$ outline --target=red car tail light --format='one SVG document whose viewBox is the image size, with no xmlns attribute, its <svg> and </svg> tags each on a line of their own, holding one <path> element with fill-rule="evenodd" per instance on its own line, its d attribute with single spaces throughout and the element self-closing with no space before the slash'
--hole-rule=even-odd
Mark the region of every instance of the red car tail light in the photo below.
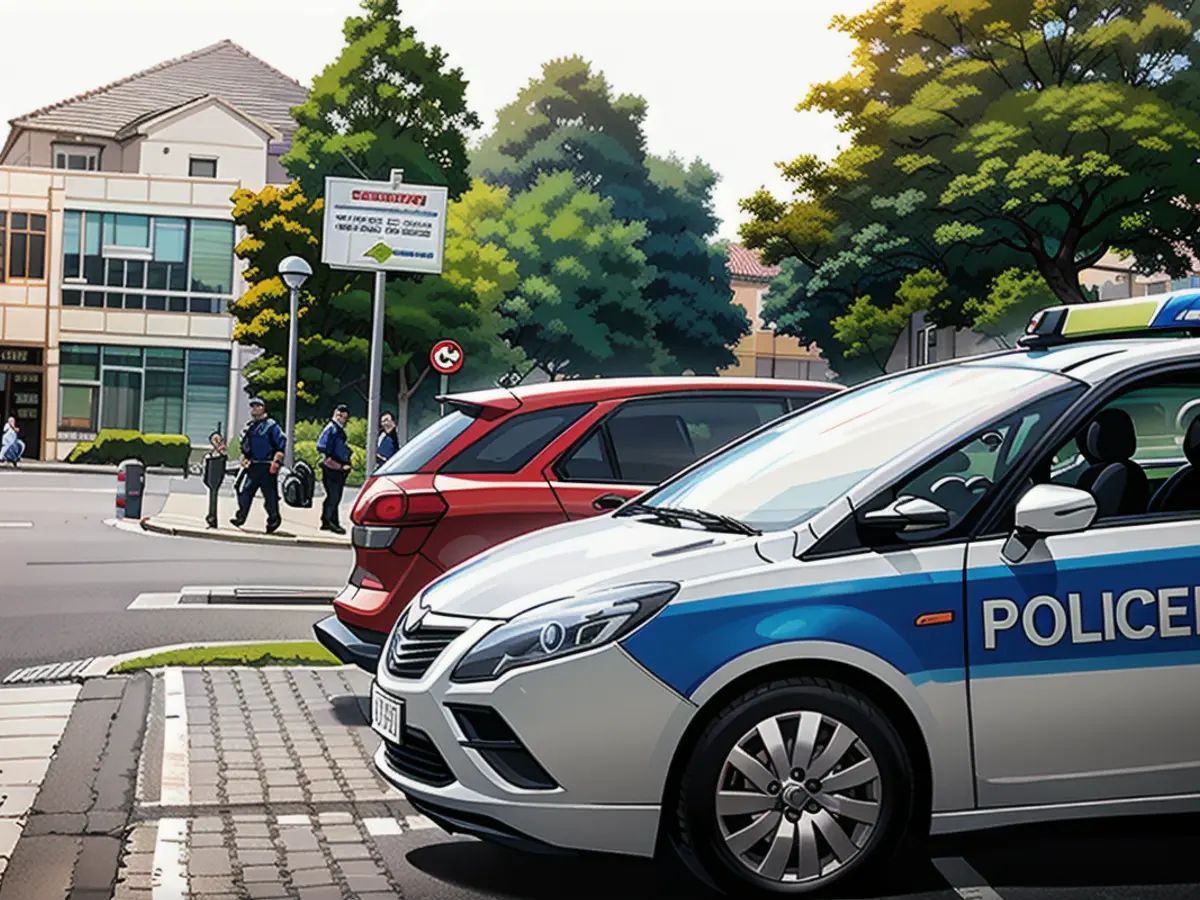
<svg viewBox="0 0 1200 900">
<path fill-rule="evenodd" d="M 367 517 L 373 520 L 391 523 L 403 520 L 407 509 L 407 496 L 401 493 L 379 496 L 373 501 L 367 511 Z"/>
<path fill-rule="evenodd" d="M 372 590 L 384 590 L 385 588 L 381 580 L 363 567 L 356 567 L 349 579 L 350 584 L 356 587 Z"/>
<path fill-rule="evenodd" d="M 408 493 L 398 490 L 392 492 L 382 493 L 370 500 L 361 516 L 362 524 L 410 525 L 426 525 L 436 523 L 444 514 L 448 507 L 442 498 L 435 492 Z"/>
</svg>

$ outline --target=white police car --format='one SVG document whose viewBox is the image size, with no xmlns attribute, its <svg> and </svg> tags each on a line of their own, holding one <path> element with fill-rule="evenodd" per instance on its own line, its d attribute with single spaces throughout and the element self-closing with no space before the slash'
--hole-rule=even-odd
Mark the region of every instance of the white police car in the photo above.
<svg viewBox="0 0 1200 900">
<path fill-rule="evenodd" d="M 673 845 L 698 874 L 731 894 L 805 894 L 876 869 L 909 835 L 963 831 L 1037 820 L 1200 809 L 1200 432 L 1200 339 L 1167 339 L 1200 308 L 1200 290 L 1136 300 L 1047 310 L 1034 318 L 1021 349 L 903 372 L 820 401 L 729 446 L 611 515 L 555 527 L 509 542 L 446 574 L 412 605 L 389 641 L 373 688 L 374 726 L 384 737 L 375 763 L 419 810 L 447 829 L 523 846 L 649 855 Z"/>
</svg>

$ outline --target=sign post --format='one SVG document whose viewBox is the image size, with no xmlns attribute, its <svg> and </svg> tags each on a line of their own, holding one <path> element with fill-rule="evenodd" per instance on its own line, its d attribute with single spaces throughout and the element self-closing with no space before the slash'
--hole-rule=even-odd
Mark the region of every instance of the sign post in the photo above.
<svg viewBox="0 0 1200 900">
<path fill-rule="evenodd" d="M 325 184 L 324 228 L 322 246 L 322 261 L 331 268 L 373 271 L 375 276 L 370 362 L 366 459 L 367 475 L 374 474 L 381 401 L 386 278 L 387 272 L 442 273 L 448 194 L 447 187 L 404 184 L 402 170 L 392 170 L 390 182 L 380 182 L 341 178 L 327 178 Z"/>
<path fill-rule="evenodd" d="M 449 376 L 460 370 L 464 361 L 464 354 L 462 348 L 454 341 L 446 339 L 435 344 L 430 353 L 430 360 L 432 368 L 440 375 L 440 387 L 439 396 L 445 396 L 448 392 Z M 440 415 L 446 414 L 444 400 L 441 404 Z"/>
</svg>

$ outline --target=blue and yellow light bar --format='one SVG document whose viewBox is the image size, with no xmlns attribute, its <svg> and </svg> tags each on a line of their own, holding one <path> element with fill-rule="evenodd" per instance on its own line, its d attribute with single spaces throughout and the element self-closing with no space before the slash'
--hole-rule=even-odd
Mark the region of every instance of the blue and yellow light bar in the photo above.
<svg viewBox="0 0 1200 900">
<path fill-rule="evenodd" d="M 1051 307 L 1038 312 L 1031 320 L 1019 345 L 1026 347 L 1040 347 L 1092 338 L 1123 335 L 1133 337 L 1173 331 L 1200 332 L 1200 290 L 1185 290 L 1156 296 Z"/>
</svg>

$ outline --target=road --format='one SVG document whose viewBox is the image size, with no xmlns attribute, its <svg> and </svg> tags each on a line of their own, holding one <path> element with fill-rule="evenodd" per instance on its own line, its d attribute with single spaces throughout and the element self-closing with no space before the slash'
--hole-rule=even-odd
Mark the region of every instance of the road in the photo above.
<svg viewBox="0 0 1200 900">
<path fill-rule="evenodd" d="M 171 592 L 192 585 L 337 586 L 343 583 L 351 565 L 349 550 L 280 547 L 154 536 L 125 532 L 103 524 L 114 516 L 115 478 L 103 475 L 23 472 L 0 469 L 0 678 L 19 667 L 98 656 L 196 640 L 299 639 L 311 637 L 311 625 L 321 614 L 265 608 L 129 610 L 128 606 L 143 592 Z M 144 513 L 153 515 L 164 503 L 168 483 L 165 477 L 149 476 Z"/>
</svg>

